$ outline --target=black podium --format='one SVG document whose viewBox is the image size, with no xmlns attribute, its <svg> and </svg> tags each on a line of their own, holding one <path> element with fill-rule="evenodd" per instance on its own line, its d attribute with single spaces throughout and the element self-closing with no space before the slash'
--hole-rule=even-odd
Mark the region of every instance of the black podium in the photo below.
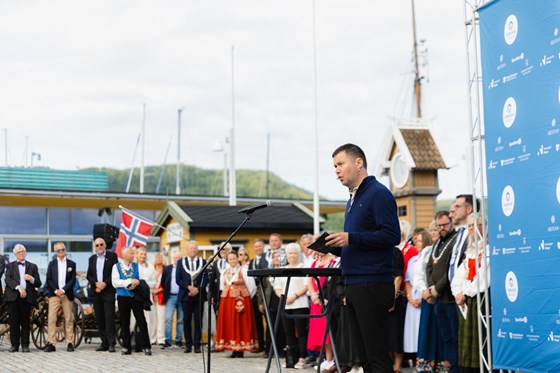
<svg viewBox="0 0 560 373">
<path fill-rule="evenodd" d="M 286 294 L 289 288 L 291 277 L 310 277 L 314 278 L 318 286 L 321 303 L 324 305 L 324 296 L 320 284 L 319 277 L 324 277 L 341 276 L 341 270 L 338 268 L 280 268 L 278 269 L 257 269 L 248 271 L 248 275 L 258 278 L 263 299 L 267 324 L 267 328 L 274 324 L 274 327 L 270 333 L 272 340 L 272 348 L 276 361 L 278 372 L 282 372 L 281 365 L 275 338 L 279 322 L 279 317 L 292 318 L 315 318 L 326 317 L 326 327 L 321 348 L 320 357 L 324 356 L 324 347 L 327 334 L 329 332 L 335 363 L 340 372 L 340 368 L 336 351 L 334 338 L 330 328 L 330 315 L 332 308 L 332 301 L 322 308 L 322 314 L 312 315 L 290 315 L 285 312 Z M 270 315 L 263 285 L 264 278 L 269 276 L 276 277 L 287 277 L 286 285 L 283 293 L 280 298 L 275 323 L 271 323 Z M 269 353 L 266 371 L 268 373 L 270 370 L 272 358 L 272 353 Z M 334 287 L 333 286 L 327 299 L 331 299 L 334 294 Z M 318 363 L 317 372 L 320 373 L 320 365 Z"/>
</svg>

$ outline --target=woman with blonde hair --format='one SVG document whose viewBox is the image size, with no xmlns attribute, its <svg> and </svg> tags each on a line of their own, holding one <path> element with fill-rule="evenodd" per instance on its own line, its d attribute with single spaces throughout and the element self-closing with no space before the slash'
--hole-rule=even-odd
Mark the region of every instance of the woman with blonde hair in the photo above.
<svg viewBox="0 0 560 373">
<path fill-rule="evenodd" d="M 152 297 L 151 319 L 152 319 L 151 325 L 152 327 L 150 337 L 152 344 L 158 344 L 163 346 L 165 343 L 165 304 L 163 304 L 163 286 L 161 283 L 161 278 L 166 262 L 164 255 L 160 252 L 155 254 L 153 268 L 154 266 L 154 275 L 155 281 L 154 285 L 151 289 Z"/>
</svg>

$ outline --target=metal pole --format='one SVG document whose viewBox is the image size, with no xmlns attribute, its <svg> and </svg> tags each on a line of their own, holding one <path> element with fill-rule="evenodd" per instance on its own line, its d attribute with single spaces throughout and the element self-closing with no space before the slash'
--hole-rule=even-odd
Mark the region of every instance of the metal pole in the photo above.
<svg viewBox="0 0 560 373">
<path fill-rule="evenodd" d="M 231 61 L 232 79 L 231 83 L 232 89 L 232 125 L 230 137 L 230 172 L 229 179 L 230 183 L 229 187 L 230 191 L 229 200 L 229 206 L 236 206 L 236 181 L 235 158 L 235 85 L 234 54 L 234 47 L 232 44 L 231 53 Z"/>
<path fill-rule="evenodd" d="M 145 144 L 145 125 L 146 109 L 146 105 L 144 102 L 143 107 L 142 129 L 142 135 L 141 133 L 142 138 L 141 155 L 140 180 L 140 193 L 144 193 L 144 166 Z"/>
<path fill-rule="evenodd" d="M 177 154 L 176 175 L 176 194 L 179 195 L 180 193 L 180 158 L 181 136 L 181 118 L 184 107 L 182 107 L 178 109 L 178 123 L 177 144 Z"/>
<path fill-rule="evenodd" d="M 4 128 L 5 141 L 5 167 L 8 167 L 8 137 L 7 128 Z"/>
<path fill-rule="evenodd" d="M 318 234 L 320 231 L 319 216 L 320 205 L 319 207 L 319 152 L 319 132 L 317 86 L 317 53 L 316 30 L 316 13 L 315 0 L 313 0 L 313 50 L 314 72 L 314 108 L 315 130 L 315 138 L 314 161 L 315 166 L 314 169 L 314 180 L 313 207 L 313 224 L 314 234 Z"/>
</svg>

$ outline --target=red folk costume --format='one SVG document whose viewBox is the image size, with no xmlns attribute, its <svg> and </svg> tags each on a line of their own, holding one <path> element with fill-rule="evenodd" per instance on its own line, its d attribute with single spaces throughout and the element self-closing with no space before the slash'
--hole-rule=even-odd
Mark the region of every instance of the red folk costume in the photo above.
<svg viewBox="0 0 560 373">
<path fill-rule="evenodd" d="M 256 331 L 255 322 L 250 294 L 247 284 L 248 280 L 241 266 L 227 268 L 222 275 L 223 287 L 218 315 L 216 335 L 216 350 L 220 351 L 225 350 L 230 350 L 236 352 L 248 352 L 258 350 L 258 339 Z"/>
<path fill-rule="evenodd" d="M 418 255 L 418 249 L 412 245 L 411 245 L 407 242 L 406 241 L 404 245 L 401 250 L 401 251 L 403 255 L 404 262 L 403 275 L 403 280 L 401 284 L 401 290 L 403 290 L 405 285 L 404 276 L 406 273 L 410 259 Z"/>
</svg>

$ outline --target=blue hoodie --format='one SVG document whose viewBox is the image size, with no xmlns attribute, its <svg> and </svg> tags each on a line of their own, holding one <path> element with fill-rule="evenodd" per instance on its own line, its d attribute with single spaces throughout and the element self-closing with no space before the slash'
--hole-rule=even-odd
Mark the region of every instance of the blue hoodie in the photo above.
<svg viewBox="0 0 560 373">
<path fill-rule="evenodd" d="M 349 233 L 349 246 L 335 249 L 333 253 L 341 256 L 341 269 L 347 285 L 372 282 L 393 282 L 394 278 L 393 271 L 393 248 L 400 243 L 400 229 L 395 198 L 392 193 L 373 176 L 368 176 L 362 182 L 357 189 L 352 207 L 349 200 L 346 207 L 344 226 L 344 231 Z"/>
</svg>

